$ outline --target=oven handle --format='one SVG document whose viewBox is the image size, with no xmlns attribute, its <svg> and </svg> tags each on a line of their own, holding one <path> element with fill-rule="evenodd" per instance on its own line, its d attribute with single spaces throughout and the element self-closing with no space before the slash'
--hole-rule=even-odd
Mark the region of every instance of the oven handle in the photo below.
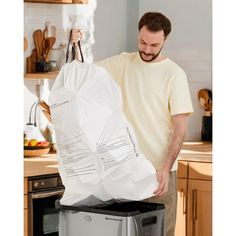
<svg viewBox="0 0 236 236">
<path fill-rule="evenodd" d="M 51 191 L 39 193 L 32 193 L 31 195 L 32 199 L 37 199 L 49 197 L 57 195 L 61 194 L 59 195 L 62 195 L 64 191 L 65 190 L 58 190 L 54 191 Z"/>
</svg>

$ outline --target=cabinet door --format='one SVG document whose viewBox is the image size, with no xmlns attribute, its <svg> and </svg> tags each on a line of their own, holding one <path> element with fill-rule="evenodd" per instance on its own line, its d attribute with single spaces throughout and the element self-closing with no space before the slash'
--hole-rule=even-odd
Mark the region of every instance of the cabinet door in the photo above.
<svg viewBox="0 0 236 236">
<path fill-rule="evenodd" d="M 175 236 L 185 236 L 186 234 L 186 221 L 187 205 L 186 207 L 187 199 L 187 179 L 182 179 L 178 178 L 177 181 L 177 192 L 178 196 L 177 205 L 177 214 L 176 223 Z"/>
<path fill-rule="evenodd" d="M 178 178 L 187 178 L 188 176 L 188 168 L 189 162 L 187 161 L 178 161 L 177 177 Z"/>
<path fill-rule="evenodd" d="M 24 236 L 28 236 L 28 194 L 27 196 L 28 190 L 28 179 L 26 178 L 24 178 Z"/>
<path fill-rule="evenodd" d="M 190 236 L 212 236 L 212 181 L 202 180 L 188 180 L 188 200 L 187 223 L 187 235 Z"/>
</svg>

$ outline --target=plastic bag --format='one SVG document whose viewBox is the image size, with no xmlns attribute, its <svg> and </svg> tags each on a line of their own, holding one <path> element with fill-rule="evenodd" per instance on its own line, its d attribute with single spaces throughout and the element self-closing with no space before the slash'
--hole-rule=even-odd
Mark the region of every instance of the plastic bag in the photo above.
<svg viewBox="0 0 236 236">
<path fill-rule="evenodd" d="M 156 177 L 156 171 L 151 162 L 139 151 L 135 134 L 131 125 L 123 114 L 121 94 L 119 87 L 111 77 L 109 73 L 103 68 L 94 64 L 82 63 L 75 60 L 70 63 L 65 64 L 60 71 L 52 88 L 49 98 L 49 103 L 51 114 L 53 128 L 55 132 L 59 171 L 65 190 L 62 198 L 59 204 L 66 205 L 95 205 L 102 202 L 107 202 L 114 199 L 121 200 L 142 200 L 153 196 L 153 192 L 157 189 L 158 185 Z M 75 45 L 72 46 L 72 58 L 75 59 Z M 68 42 L 66 61 L 68 62 L 69 46 Z M 79 44 L 80 53 L 82 54 L 81 49 Z"/>
</svg>

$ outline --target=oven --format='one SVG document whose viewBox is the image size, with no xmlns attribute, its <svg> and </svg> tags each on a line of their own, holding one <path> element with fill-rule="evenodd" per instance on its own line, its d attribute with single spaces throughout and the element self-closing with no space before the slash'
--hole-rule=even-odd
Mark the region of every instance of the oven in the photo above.
<svg viewBox="0 0 236 236">
<path fill-rule="evenodd" d="M 55 201 L 61 198 L 64 191 L 64 187 L 61 180 L 59 174 L 51 174 L 53 175 L 37 176 L 28 178 L 29 194 L 29 236 L 59 236 L 59 213 L 55 206 Z"/>
</svg>

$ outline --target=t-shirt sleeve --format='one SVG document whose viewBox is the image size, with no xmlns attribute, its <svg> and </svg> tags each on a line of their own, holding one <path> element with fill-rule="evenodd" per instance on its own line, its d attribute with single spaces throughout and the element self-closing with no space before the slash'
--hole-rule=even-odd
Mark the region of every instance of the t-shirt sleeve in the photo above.
<svg viewBox="0 0 236 236">
<path fill-rule="evenodd" d="M 177 114 L 188 113 L 190 113 L 189 114 L 193 112 L 193 108 L 190 94 L 189 89 L 189 87 L 186 75 L 183 71 L 181 71 L 174 77 L 170 84 L 169 98 L 169 102 L 170 112 L 172 116 Z"/>
</svg>

